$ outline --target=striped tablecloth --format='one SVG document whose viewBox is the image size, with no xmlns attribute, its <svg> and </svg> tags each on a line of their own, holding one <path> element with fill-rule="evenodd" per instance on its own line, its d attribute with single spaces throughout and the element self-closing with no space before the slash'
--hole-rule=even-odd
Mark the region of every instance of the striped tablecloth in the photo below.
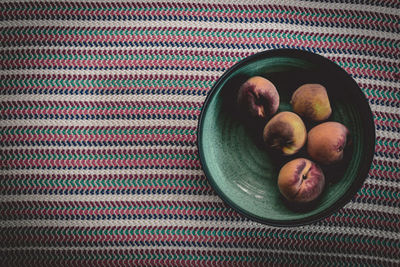
<svg viewBox="0 0 400 267">
<path fill-rule="evenodd" d="M 263 1 L 203 1 L 138 2 L 110 1 L 64 2 L 14 1 L 4 0 L 0 5 L 0 266 L 71 266 L 172 265 L 176 266 L 293 264 L 316 265 L 371 265 L 375 266 L 400 265 L 400 66 L 400 4 L 399 0 Z M 310 225 L 291 228 L 280 228 L 265 226 L 242 217 L 222 202 L 207 182 L 200 165 L 196 145 L 196 128 L 201 107 L 212 85 L 225 70 L 240 60 L 257 52 L 276 48 L 297 48 L 324 55 L 344 68 L 357 82 L 368 99 L 373 112 L 377 135 L 375 156 L 366 181 L 351 202 L 330 217 Z"/>
</svg>

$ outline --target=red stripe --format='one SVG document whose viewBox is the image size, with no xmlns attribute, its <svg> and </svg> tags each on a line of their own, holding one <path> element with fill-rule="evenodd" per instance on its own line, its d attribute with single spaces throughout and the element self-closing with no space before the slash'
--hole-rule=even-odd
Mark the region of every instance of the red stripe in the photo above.
<svg viewBox="0 0 400 267">
<path fill-rule="evenodd" d="M 376 100 L 376 102 L 383 103 L 383 101 L 386 106 L 394 105 L 398 105 L 396 104 L 400 103 L 400 99 L 394 99 L 386 97 L 367 96 L 369 100 Z M 390 79 L 389 76 L 388 78 Z"/>
<path fill-rule="evenodd" d="M 47 55 L 58 56 L 64 56 L 68 59 L 68 56 L 80 56 L 87 55 L 94 56 L 98 55 L 117 56 L 121 56 L 146 55 L 152 56 L 163 55 L 167 55 L 171 56 L 178 55 L 184 56 L 213 57 L 236 58 L 240 59 L 251 55 L 255 52 L 245 51 L 231 51 L 209 50 L 189 50 L 191 49 L 179 50 L 172 49 L 164 50 L 155 50 L 141 49 L 135 50 L 135 54 L 130 50 L 117 49 L 115 50 L 89 50 L 77 48 L 78 49 L 69 49 L 9 49 L 1 51 L 0 52 L 5 57 L 11 57 L 12 59 L 18 56 L 25 55 L 33 55 L 31 54 L 40 55 L 46 57 Z M 328 57 L 333 60 L 355 64 L 361 64 L 393 67 L 394 68 L 399 66 L 399 64 L 383 59 L 373 59 L 353 57 L 335 56 Z M 373 84 L 364 84 L 364 86 L 371 87 L 380 86 Z"/>
<path fill-rule="evenodd" d="M 0 178 L 4 181 L 9 180 L 12 185 L 12 181 L 29 179 L 36 180 L 43 180 L 47 181 L 54 180 L 63 180 L 65 179 L 71 182 L 71 184 L 78 181 L 73 180 L 111 180 L 115 181 L 120 180 L 133 180 L 131 179 L 140 180 L 153 179 L 174 180 L 178 181 L 195 180 L 203 180 L 205 179 L 203 175 L 185 174 L 156 173 L 149 173 L 139 174 L 135 173 L 127 174 L 88 174 L 80 173 L 78 174 L 14 174 L 0 174 Z"/>
<path fill-rule="evenodd" d="M 328 56 L 326 57 L 339 64 L 343 63 L 366 65 L 380 66 L 382 68 L 388 67 L 393 69 L 393 71 L 387 71 L 373 68 L 373 69 L 366 68 L 360 67 L 343 67 L 346 71 L 352 74 L 362 76 L 374 76 L 380 78 L 397 79 L 397 74 L 396 69 L 400 67 L 400 65 L 396 63 L 373 59 L 357 58 L 350 58 L 335 56 Z"/>
<path fill-rule="evenodd" d="M 201 102 L 190 102 L 192 101 L 178 102 L 140 101 L 121 101 L 117 102 L 95 101 L 9 101 L 5 102 L 0 102 L 1 109 L 0 116 L 20 115 L 18 116 L 29 115 L 97 115 L 151 115 L 155 114 L 162 115 L 177 115 L 181 114 L 188 115 L 199 115 L 202 104 Z M 123 107 L 132 107 L 128 109 Z M 194 107 L 198 109 L 191 109 Z"/>
<path fill-rule="evenodd" d="M 71 105 L 75 105 L 81 107 L 92 107 L 92 106 L 105 108 L 110 107 L 119 107 L 124 104 L 127 105 L 132 105 L 136 107 L 162 106 L 177 107 L 201 107 L 202 103 L 191 101 L 177 102 L 179 101 L 48 101 L 44 100 L 42 101 L 6 101 L 7 105 L 13 107 L 20 107 L 35 106 L 46 107 L 63 106 L 68 107 Z M 0 102 L 1 103 L 5 104 L 4 102 Z"/>
<path fill-rule="evenodd" d="M 108 174 L 101 175 L 91 174 L 70 174 L 66 175 L 54 174 L 49 174 L 9 175 L 0 175 L 0 191 L 6 194 L 26 194 L 39 193 L 43 194 L 51 192 L 56 193 L 60 193 L 66 191 L 74 192 L 78 194 L 82 194 L 81 190 L 87 191 L 108 190 L 123 194 L 132 190 L 145 191 L 155 189 L 159 189 L 184 190 L 188 193 L 197 194 L 213 194 L 212 188 L 208 184 L 203 175 L 188 175 L 163 173 L 147 174 L 136 174 Z M 106 184 L 99 186 L 91 185 L 93 180 L 101 182 Z M 134 181 L 138 186 L 127 186 Z"/>
<path fill-rule="evenodd" d="M 72 142 L 113 142 L 152 141 L 159 141 L 163 140 L 168 141 L 187 141 L 196 142 L 196 135 L 174 134 L 139 134 L 125 135 L 121 134 L 111 135 L 112 134 L 104 135 L 60 135 L 54 134 L 56 135 L 0 135 L 0 142 L 4 143 L 13 142 L 22 142 L 26 143 L 35 142 L 63 142 L 67 141 Z"/>
<path fill-rule="evenodd" d="M 378 118 L 387 119 L 395 120 L 396 121 L 400 121 L 400 114 L 396 113 L 388 112 L 377 111 L 373 111 L 374 116 Z"/>
<path fill-rule="evenodd" d="M 15 42 L 21 45 L 25 42 L 136 42 L 172 43 L 213 43 L 234 45 L 243 44 L 272 43 L 272 44 L 288 42 L 287 36 L 281 37 L 251 37 L 251 43 L 248 37 L 199 36 L 179 35 L 168 36 L 168 35 L 92 35 L 78 35 L 76 34 L 70 35 L 66 33 L 60 36 L 47 33 L 33 35 L 29 33 L 24 33 L 20 32 L 17 36 L 7 34 L 9 30 L 30 29 L 39 29 L 43 31 L 51 29 L 64 30 L 83 30 L 87 29 L 96 30 L 113 30 L 130 29 L 134 30 L 138 28 L 120 27 L 52 27 L 21 27 L 3 28 L 3 35 L 0 35 L 0 42 L 12 43 Z M 299 36 L 311 36 L 341 39 L 344 37 L 359 40 L 352 43 L 326 42 L 314 41 L 307 37 L 303 40 L 295 39 L 290 41 L 292 45 L 314 48 L 356 50 L 367 51 L 373 53 L 384 52 L 397 57 L 400 53 L 395 47 L 386 47 L 373 44 L 376 41 L 383 43 L 389 43 L 396 42 L 391 39 L 376 37 L 347 34 L 311 33 L 299 31 L 285 30 L 259 29 L 258 31 L 286 34 L 295 34 Z M 190 31 L 219 32 L 226 32 L 226 29 L 208 29 L 172 27 L 157 27 L 147 28 L 141 29 L 152 30 L 168 30 Z M 241 29 L 234 32 L 258 32 L 254 30 Z"/>
<path fill-rule="evenodd" d="M 378 144 L 375 147 L 375 152 L 381 152 L 393 154 L 398 155 L 400 154 L 400 148 L 396 148 L 389 146 L 382 146 Z"/>
<path fill-rule="evenodd" d="M 167 89 L 173 89 L 189 91 L 189 90 L 208 90 L 209 88 L 189 86 L 172 85 L 158 86 L 136 86 L 132 88 L 130 85 L 117 87 L 109 86 L 102 87 L 91 85 L 93 86 L 81 86 L 79 81 L 86 80 L 137 80 L 171 80 L 202 81 L 214 81 L 218 79 L 218 76 L 196 75 L 171 75 L 165 74 L 121 75 L 109 74 L 111 75 L 94 75 L 90 74 L 84 75 L 74 75 L 62 74 L 58 75 L 52 74 L 11 74 L 9 75 L 0 75 L 0 90 L 12 90 L 16 92 L 29 89 L 39 89 L 45 91 L 53 89 L 59 89 L 64 91 L 71 90 L 77 91 L 83 89 L 91 91 L 95 91 L 100 89 L 109 90 L 121 90 L 130 88 L 132 92 L 141 88 L 147 88 L 148 90 Z M 23 81 L 28 79 L 45 80 L 73 80 L 77 82 L 67 88 L 66 87 L 54 85 L 42 86 L 40 84 L 34 83 L 32 85 L 26 86 L 22 84 L 8 86 L 5 85 L 5 81 Z M 374 90 L 384 95 L 386 94 L 384 92 L 397 94 L 398 89 L 394 87 L 372 84 L 359 83 L 360 87 L 370 90 Z M 394 101 L 397 103 L 400 99 L 394 98 L 389 98 L 389 96 L 383 99 L 387 101 Z M 248 53 L 242 52 L 244 57 L 254 53 Z M 378 99 L 380 97 L 369 96 L 369 98 Z M 236 56 L 230 54 L 236 52 L 229 52 L 229 56 Z M 223 54 L 226 52 L 220 52 Z"/>
<path fill-rule="evenodd" d="M 395 113 L 383 112 L 377 111 L 373 111 L 375 125 L 379 125 L 393 128 L 394 129 L 400 128 L 400 114 Z"/>
<path fill-rule="evenodd" d="M 65 184 L 71 185 L 73 189 L 88 188 L 92 186 L 87 186 L 93 180 L 106 182 L 108 185 L 110 180 L 115 182 L 108 186 L 103 184 L 100 188 L 124 188 L 125 184 L 129 184 L 129 180 L 141 181 L 144 183 L 138 182 L 137 188 L 145 188 L 151 185 L 153 182 L 145 182 L 148 180 L 161 180 L 165 181 L 169 180 L 178 181 L 174 185 L 178 187 L 181 183 L 183 187 L 187 187 L 185 181 L 192 181 L 196 184 L 205 182 L 204 176 L 198 175 L 183 175 L 163 173 L 159 174 L 133 174 L 129 175 L 125 174 L 106 174 L 102 175 L 90 174 L 38 174 L 20 175 L 14 174 L 0 175 L 2 187 L 2 190 L 16 190 L 40 188 L 52 189 L 63 188 L 58 185 Z M 390 193 L 396 193 L 398 187 L 387 186 L 389 185 L 381 186 L 377 185 L 365 184 L 363 188 L 368 188 L 377 189 L 383 191 L 387 191 Z M 386 161 L 380 161 L 373 164 L 382 164 L 382 166 L 400 167 L 398 163 Z M 38 185 L 38 187 L 30 186 L 24 187 L 19 184 L 32 184 L 33 181 L 37 181 L 33 183 Z M 47 185 L 49 186 L 40 186 L 43 184 Z"/>
<path fill-rule="evenodd" d="M 49 160 L 45 159 L 32 159 L 28 160 L 0 160 L 0 168 L 34 169 L 53 168 L 96 168 L 94 169 L 107 168 L 113 169 L 118 168 L 125 168 L 158 167 L 162 166 L 164 167 L 195 168 L 200 168 L 200 163 L 196 160 L 190 160 L 184 159 L 174 160 L 170 159 L 166 160 L 159 159 L 137 160 L 119 160 L 121 159 L 113 160 L 104 159 L 102 160 L 63 160 L 53 159 Z"/>
<path fill-rule="evenodd" d="M 381 145 L 377 142 L 375 149 L 376 152 L 382 152 L 389 153 L 400 154 L 400 139 L 396 139 L 387 137 L 383 137 L 377 136 L 377 141 L 381 141 L 382 143 L 382 145 Z M 389 143 L 390 144 L 385 144 L 385 143 Z"/>
<path fill-rule="evenodd" d="M 185 155 L 192 155 L 197 152 L 191 150 L 179 149 L 114 149 L 102 150 L 90 149 L 86 150 L 74 149 L 26 149 L 2 150 L 3 160 L 0 160 L 0 167 L 15 168 L 21 167 L 26 168 L 61 167 L 91 167 L 98 168 L 103 167 L 107 168 L 124 167 L 124 168 L 157 166 L 166 166 L 200 168 L 200 164 L 197 158 L 193 159 L 179 158 Z M 97 155 L 99 159 L 62 159 L 71 154 L 78 156 L 83 155 L 92 156 Z M 150 156 L 137 159 L 133 158 L 139 154 L 154 154 L 159 157 L 151 159 Z M 39 157 L 35 159 L 19 159 L 19 155 Z M 106 158 L 104 155 L 116 155 L 119 157 L 112 159 Z M 172 158 L 161 158 L 163 154 L 171 155 Z M 125 158 L 125 154 L 130 157 Z"/>
<path fill-rule="evenodd" d="M 323 8 L 312 8 L 283 5 L 240 5 L 185 3 L 178 3 L 170 4 L 161 2 L 155 3 L 108 3 L 104 4 L 79 2 L 75 3 L 63 3 L 53 2 L 42 4 L 34 2 L 26 3 L 4 3 L 5 11 L 0 13 L 0 16 L 13 18 L 20 17 L 48 16 L 77 17 L 91 16 L 95 17 L 104 16 L 129 16 L 133 15 L 140 16 L 147 16 L 151 17 L 158 16 L 207 17 L 214 18 L 237 18 L 237 16 L 244 18 L 263 18 L 267 17 L 270 19 L 299 20 L 304 22 L 338 23 L 359 26 L 360 24 L 391 28 L 394 30 L 399 28 L 395 21 L 397 21 L 397 16 L 388 14 L 370 11 L 329 9 Z M 224 12 L 226 10 L 282 10 L 286 12 L 274 12 L 262 13 L 258 12 L 240 13 L 230 13 Z M 114 10 L 122 7 L 127 8 L 146 8 L 143 10 Z M 158 10 L 145 10 L 145 9 L 154 8 Z M 179 12 L 173 8 L 180 8 Z M 207 12 L 203 9 L 211 9 Z M 384 18 L 386 21 L 379 20 Z M 222 8 L 223 12 L 217 10 L 221 10 Z M 103 9 L 106 8 L 107 12 Z"/>
<path fill-rule="evenodd" d="M 379 166 L 389 167 L 398 168 L 400 169 L 400 162 L 387 161 L 375 159 L 373 160 L 373 164 L 375 164 Z"/>
<path fill-rule="evenodd" d="M 28 131 L 38 132 L 39 131 L 77 131 L 81 132 L 85 131 L 98 132 L 109 132 L 113 131 L 122 133 L 125 131 L 133 130 L 132 126 L 86 126 L 88 125 L 82 126 L 9 126 L 5 127 L 0 125 L 0 130 L 7 131 L 13 131 L 16 136 L 17 132 Z M 196 127 L 188 126 L 172 126 L 166 125 L 164 126 L 135 126 L 134 129 L 138 131 L 152 130 L 159 131 L 175 130 L 180 131 L 180 130 L 189 131 L 193 131 L 197 129 Z M 175 102 L 174 102 L 176 104 L 180 104 Z"/>
<path fill-rule="evenodd" d="M 374 176 L 383 177 L 387 178 L 396 179 L 396 180 L 400 178 L 400 173 L 395 171 L 396 172 L 384 170 L 379 170 L 371 169 L 369 172 L 370 175 Z"/>
<path fill-rule="evenodd" d="M 230 58 L 231 57 L 243 58 L 249 56 L 254 52 L 238 51 L 223 51 L 201 50 L 176 50 L 172 49 L 164 50 L 160 50 L 136 49 L 134 53 L 132 50 L 124 50 L 120 49 L 112 50 L 89 50 L 77 48 L 73 49 L 67 48 L 69 49 L 9 49 L 0 51 L 0 55 L 1 54 L 5 56 L 10 56 L 14 57 L 24 55 L 31 55 L 33 54 L 45 56 L 47 55 L 64 56 L 73 56 L 92 55 L 90 56 L 103 55 L 116 56 L 149 55 L 153 56 L 160 55 L 176 55 L 214 57 L 218 56 Z M 391 63 L 389 60 L 387 63 Z"/>
<path fill-rule="evenodd" d="M 398 121 L 384 121 L 375 119 L 375 121 L 374 119 L 375 125 L 379 125 L 389 127 L 393 127 L 391 128 L 395 129 L 400 127 L 400 121 L 396 122 Z"/>
<path fill-rule="evenodd" d="M 359 84 L 361 88 L 365 88 L 370 90 L 374 90 L 378 92 L 381 92 L 381 94 L 388 93 L 394 93 L 395 96 L 400 97 L 400 95 L 397 87 L 386 86 L 377 84 L 357 83 Z"/>
<path fill-rule="evenodd" d="M 21 127 L 7 127 L 2 129 L 10 132 L 9 134 L 3 133 L 0 136 L 0 142 L 21 142 L 56 141 L 84 141 L 97 142 L 120 141 L 156 141 L 160 140 L 177 141 L 183 140 L 195 142 L 196 138 L 196 134 L 162 133 L 163 131 L 174 130 L 182 130 L 195 131 L 196 127 L 174 127 L 168 126 L 132 127 L 54 127 L 29 127 L 23 126 Z M 54 133 L 44 134 L 39 132 L 45 131 L 50 132 L 54 130 L 59 131 L 78 131 L 75 133 L 59 133 L 61 134 Z M 29 129 L 33 130 L 34 134 L 28 133 L 16 133 L 16 131 L 21 131 L 25 129 Z M 138 130 L 153 130 L 153 133 L 139 133 Z M 125 133 L 123 130 L 131 130 L 133 134 Z M 90 133 L 93 131 L 99 132 L 98 134 Z M 112 130 L 116 130 L 116 133 L 111 134 Z M 79 133 L 81 131 L 84 133 Z"/>
<path fill-rule="evenodd" d="M 397 231 L 400 226 L 400 215 L 385 211 L 375 211 L 363 210 L 348 208 L 343 208 L 333 216 L 328 217 L 322 221 L 317 224 L 325 226 L 355 227 L 377 229 L 384 229 L 390 231 Z"/>
<path fill-rule="evenodd" d="M 218 76 L 199 75 L 164 75 L 160 74 L 142 75 L 76 75 L 67 75 L 0 75 L 0 90 L 11 90 L 14 92 L 23 92 L 29 90 L 39 90 L 45 93 L 50 91 L 57 90 L 70 93 L 83 90 L 91 92 L 98 92 L 101 90 L 107 92 L 113 91 L 113 94 L 118 94 L 119 91 L 129 92 L 129 94 L 136 94 L 141 92 L 148 94 L 159 91 L 167 92 L 168 90 L 172 92 L 181 91 L 185 94 L 194 91 L 206 92 L 211 88 L 190 84 L 199 81 L 214 81 L 218 79 Z M 159 80 L 166 85 L 147 85 L 143 82 L 133 86 L 129 81 L 126 85 L 114 86 L 107 84 L 103 86 L 101 85 L 82 85 L 79 83 L 86 80 L 106 80 L 123 80 L 128 81 L 132 80 L 137 81 Z M 75 81 L 75 84 L 67 86 L 57 85 L 41 85 L 41 81 L 35 82 L 30 85 L 19 84 L 14 86 L 5 85 L 2 81 L 10 80 L 13 81 L 17 80 L 22 81 L 27 79 L 50 80 L 71 80 Z M 176 84 L 168 81 L 180 81 L 185 80 L 190 85 L 180 85 L 179 82 Z"/>
<path fill-rule="evenodd" d="M 156 68 L 162 67 L 166 69 L 174 69 L 195 67 L 196 68 L 206 68 L 229 69 L 235 62 L 200 61 L 199 59 L 193 66 L 194 61 L 189 59 L 187 60 L 63 60 L 65 59 L 57 60 L 27 60 L 23 59 L 16 61 L 0 61 L 0 67 L 4 69 L 25 68 L 38 68 L 42 69 L 51 68 L 51 69 L 60 67 L 65 68 L 71 67 L 76 68 L 92 68 L 94 67 L 104 69 L 120 68 L 124 69 L 133 67 L 140 68 L 138 67 L 147 68 L 149 67 Z M 382 74 L 388 79 L 387 75 Z"/>
<path fill-rule="evenodd" d="M 397 187 L 393 187 L 371 184 L 364 184 L 362 188 L 356 195 L 354 198 L 354 201 L 359 201 L 370 204 L 389 205 L 393 207 L 399 206 L 400 202 L 400 195 Z M 375 159 L 373 164 L 378 164 L 383 162 L 375 162 Z M 388 174 L 389 172 L 392 176 L 393 173 L 388 171 L 384 171 Z M 365 193 L 361 193 L 364 189 Z M 370 190 L 374 191 L 376 192 L 370 192 Z M 374 171 L 371 170 L 370 173 Z M 397 175 L 396 172 L 394 175 Z M 386 165 L 387 163 L 383 164 Z"/>
<path fill-rule="evenodd" d="M 200 75 L 186 74 L 137 74 L 119 74 L 115 73 L 113 74 L 49 74 L 4 74 L 0 75 L 0 80 L 13 80 L 17 79 L 21 80 L 28 79 L 49 79 L 56 80 L 60 79 L 65 80 L 182 80 L 205 81 L 215 81 L 219 76 Z"/>
<path fill-rule="evenodd" d="M 20 219 L 24 218 L 31 219 L 44 219 L 47 217 L 62 216 L 67 217 L 88 216 L 96 218 L 99 216 L 128 216 L 132 215 L 149 216 L 161 216 L 165 215 L 181 217 L 182 216 L 195 216 L 196 218 L 207 216 L 217 220 L 221 218 L 234 218 L 236 214 L 222 203 L 208 202 L 192 202 L 170 201 L 152 201 L 96 202 L 61 202 L 19 201 L 15 202 L 0 203 L 0 216 L 5 219 Z"/>
<path fill-rule="evenodd" d="M 230 266 L 243 265 L 258 266 L 262 267 L 267 265 L 282 266 L 293 264 L 293 262 L 300 263 L 312 263 L 312 265 L 323 265 L 335 262 L 339 265 L 355 265 L 380 266 L 383 264 L 390 264 L 389 260 L 394 257 L 385 257 L 374 259 L 362 257 L 354 257 L 346 253 L 342 253 L 334 255 L 330 254 L 299 254 L 296 249 L 291 248 L 289 252 L 276 250 L 277 251 L 261 250 L 254 251 L 238 250 L 216 250 L 209 246 L 209 250 L 189 249 L 171 249 L 163 247 L 158 247 L 146 249 L 140 248 L 123 249 L 113 248 L 91 250 L 87 250 L 67 248 L 62 250 L 48 249 L 44 250 L 32 249 L 13 249 L 2 252 L 0 254 L 4 254 L 5 263 L 12 265 L 23 265 L 53 267 L 56 265 L 67 266 L 150 266 L 202 266 L 207 265 Z M 172 255 L 177 256 L 174 258 L 164 259 L 168 255 Z"/>
<path fill-rule="evenodd" d="M 178 154 L 189 155 L 193 153 L 193 151 L 188 149 L 172 148 L 124 148 L 100 150 L 96 149 L 82 149 L 78 148 L 70 149 L 66 148 L 48 149 L 42 149 L 35 148 L 37 149 L 2 149 L 3 153 L 7 154 L 18 155 L 23 155 L 27 153 L 29 154 L 42 155 L 54 154 L 67 155 L 71 153 L 82 155 L 102 155 L 105 153 L 129 154 L 162 153 L 169 153 Z"/>
<path fill-rule="evenodd" d="M 240 57 L 228 61 L 224 60 L 219 60 L 198 59 L 195 61 L 189 59 L 124 59 L 133 52 L 126 50 L 116 50 L 112 51 L 106 50 L 50 50 L 36 50 L 8 50 L 6 55 L 11 55 L 11 59 L 0 59 L 0 66 L 4 68 L 27 68 L 40 66 L 42 68 L 67 67 L 65 66 L 76 67 L 92 67 L 111 68 L 115 67 L 120 68 L 125 68 L 134 66 L 153 67 L 165 66 L 176 67 L 197 67 L 228 68 L 241 59 Z M 341 57 L 333 56 L 327 57 L 337 63 L 343 63 L 380 66 L 382 68 L 386 67 L 396 69 L 397 64 L 388 61 Z M 360 67 L 343 67 L 351 74 L 362 76 L 373 76 L 383 78 L 396 79 L 398 74 L 394 71 L 389 71 L 378 69 L 371 69 Z M 183 53 L 178 50 L 154 53 L 154 51 L 145 50 L 136 52 L 141 55 L 187 55 L 200 56 L 198 52 Z M 69 59 L 68 55 L 75 55 L 80 57 L 82 54 L 89 55 L 113 55 L 117 58 L 100 60 L 90 59 Z M 218 57 L 225 57 L 224 53 L 219 53 L 215 52 L 204 53 L 205 56 Z M 31 54 L 44 55 L 43 59 L 29 59 Z M 58 56 L 57 59 L 46 59 L 46 55 Z M 13 59 L 17 55 L 27 57 L 20 59 Z M 242 57 L 250 55 L 250 52 L 243 56 L 241 52 Z"/>
<path fill-rule="evenodd" d="M 95 227 L 91 228 L 81 227 L 37 227 L 15 227 L 2 229 L 2 239 L 4 243 L 10 246 L 42 246 L 45 244 L 48 246 L 57 246 L 57 244 L 77 246 L 95 244 L 118 244 L 131 241 L 136 242 L 198 242 L 204 246 L 217 247 L 233 247 L 240 246 L 260 248 L 276 248 L 293 250 L 294 247 L 299 251 L 330 252 L 331 253 L 335 252 L 358 253 L 371 255 L 392 256 L 398 252 L 394 245 L 398 241 L 394 238 L 390 238 L 376 237 L 372 241 L 370 235 L 343 233 L 307 233 L 308 239 L 300 240 L 305 233 L 300 231 L 283 229 L 268 229 L 258 228 L 246 229 L 203 227 L 159 226 L 155 227 L 151 226 L 123 227 Z M 232 232 L 229 236 L 224 236 L 213 233 L 219 230 L 223 230 Z M 170 234 L 166 233 L 162 235 L 156 232 L 167 229 L 171 232 L 178 231 L 183 234 Z M 202 235 L 193 236 L 186 233 L 191 229 L 197 231 L 201 231 Z M 130 229 L 136 229 L 144 234 L 138 235 L 133 235 L 129 233 Z M 81 235 L 64 234 L 69 233 L 74 229 L 82 231 Z M 91 233 L 95 230 L 103 230 L 103 235 L 95 236 Z M 118 229 L 121 230 L 126 230 L 126 234 L 117 235 L 114 231 Z M 106 234 L 113 230 L 114 234 Z M 375 241 L 373 245 L 368 244 L 373 241 Z M 150 231 L 155 231 L 154 235 Z"/>
</svg>

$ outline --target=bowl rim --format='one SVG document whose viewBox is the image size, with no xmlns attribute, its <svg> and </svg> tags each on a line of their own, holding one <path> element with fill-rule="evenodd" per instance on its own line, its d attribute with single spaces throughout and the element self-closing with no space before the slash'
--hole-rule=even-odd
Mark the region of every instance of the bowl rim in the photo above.
<svg viewBox="0 0 400 267">
<path fill-rule="evenodd" d="M 262 51 L 251 55 L 241 60 L 226 70 L 218 79 L 209 91 L 202 106 L 197 125 L 196 142 L 201 167 L 205 175 L 211 186 L 222 200 L 237 212 L 247 218 L 266 225 L 282 227 L 292 227 L 306 225 L 319 221 L 331 215 L 347 204 L 356 194 L 363 184 L 367 177 L 374 157 L 376 137 L 375 126 L 371 109 L 368 103 L 368 100 L 353 77 L 337 64 L 324 56 L 304 50 L 288 48 L 281 48 Z M 240 207 L 226 195 L 218 186 L 214 180 L 205 162 L 205 158 L 202 146 L 203 142 L 202 138 L 203 126 L 206 112 L 210 102 L 216 93 L 218 88 L 225 80 L 232 73 L 243 66 L 260 57 L 264 58 L 283 57 L 294 57 L 307 60 L 318 63 L 328 64 L 328 67 L 332 67 L 343 73 L 344 77 L 348 77 L 359 95 L 359 101 L 356 101 L 361 116 L 362 124 L 367 128 L 363 130 L 366 134 L 366 140 L 370 141 L 365 145 L 366 151 L 364 159 L 357 172 L 357 176 L 346 192 L 334 204 L 320 212 L 304 218 L 297 219 L 283 220 L 267 219 L 256 216 Z"/>
</svg>

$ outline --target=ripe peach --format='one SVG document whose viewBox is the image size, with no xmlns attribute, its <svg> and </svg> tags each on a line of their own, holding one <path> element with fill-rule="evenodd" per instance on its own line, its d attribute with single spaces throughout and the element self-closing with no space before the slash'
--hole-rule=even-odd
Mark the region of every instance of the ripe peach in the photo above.
<svg viewBox="0 0 400 267">
<path fill-rule="evenodd" d="M 336 122 L 326 122 L 318 125 L 314 127 L 310 130 L 308 134 L 307 151 L 311 158 L 318 162 L 326 165 L 335 163 L 339 161 L 343 158 L 343 151 L 346 145 L 347 141 L 347 137 L 349 133 L 347 127 L 340 123 Z"/>
<path fill-rule="evenodd" d="M 303 158 L 297 158 L 285 164 L 281 169 L 279 173 L 278 180 L 278 186 L 281 193 L 286 199 L 293 202 L 306 203 L 316 199 L 322 192 L 324 188 L 325 182 L 325 177 L 321 169 L 318 165 L 311 161 L 307 159 Z"/>
<path fill-rule="evenodd" d="M 260 76 L 254 76 L 249 79 L 244 83 L 243 83 L 239 89 L 237 98 L 237 102 L 240 108 L 246 113 L 253 117 L 261 119 L 265 119 L 275 114 L 278 108 L 280 99 L 276 88 L 273 83 L 266 79 Z"/>
<path fill-rule="evenodd" d="M 324 86 L 317 84 L 304 84 L 297 89 L 293 94 L 291 100 L 292 107 L 294 112 L 305 118 L 310 120 L 319 122 L 325 120 L 330 116 L 332 112 L 327 92 Z"/>
<path fill-rule="evenodd" d="M 265 126 L 263 132 L 263 139 L 265 143 L 269 148 L 280 151 L 284 155 L 290 155 L 294 154 L 300 150 L 305 143 L 307 134 L 305 126 L 301 118 L 296 114 L 292 112 L 287 111 L 281 112 L 272 117 L 269 121 Z"/>
</svg>

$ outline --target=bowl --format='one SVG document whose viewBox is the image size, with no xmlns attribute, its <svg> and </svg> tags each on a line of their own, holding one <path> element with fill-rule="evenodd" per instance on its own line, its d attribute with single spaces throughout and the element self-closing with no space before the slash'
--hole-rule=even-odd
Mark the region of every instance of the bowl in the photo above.
<svg viewBox="0 0 400 267">
<path fill-rule="evenodd" d="M 375 129 L 372 114 L 367 100 L 357 84 L 346 71 L 325 57 L 310 52 L 294 49 L 276 49 L 258 53 L 244 59 L 226 71 L 213 86 L 204 103 L 199 119 L 197 133 L 197 144 L 202 168 L 212 187 L 225 202 L 241 214 L 255 221 L 274 226 L 294 226 L 307 224 L 327 217 L 350 201 L 362 185 L 368 173 L 373 158 L 375 141 Z M 262 128 L 266 122 L 253 123 L 238 112 L 235 101 L 238 88 L 245 80 L 256 75 L 265 77 L 274 83 L 280 95 L 280 103 L 278 111 L 291 111 L 290 100 L 292 93 L 301 85 L 307 83 L 319 83 L 325 86 L 332 106 L 332 114 L 328 121 L 338 121 L 347 126 L 351 134 L 351 145 L 346 149 L 344 159 L 334 166 L 322 167 L 326 177 L 326 186 L 320 197 L 311 205 L 297 209 L 285 202 L 278 189 L 277 180 L 280 167 L 286 162 L 297 157 L 308 157 L 304 150 L 291 157 L 283 157 L 267 151 L 261 144 Z M 314 125 L 307 123 L 307 131 Z"/>
</svg>

